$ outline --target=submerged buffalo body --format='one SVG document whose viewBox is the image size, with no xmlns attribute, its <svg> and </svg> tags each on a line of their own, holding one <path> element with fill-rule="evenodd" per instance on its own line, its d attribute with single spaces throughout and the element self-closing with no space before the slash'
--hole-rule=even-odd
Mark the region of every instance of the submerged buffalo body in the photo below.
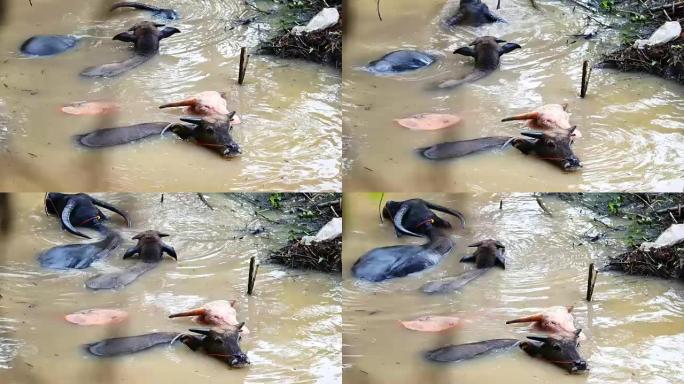
<svg viewBox="0 0 684 384">
<path fill-rule="evenodd" d="M 399 73 L 417 70 L 431 65 L 435 62 L 435 58 L 433 56 L 423 52 L 408 50 L 397 50 L 389 53 L 377 60 L 370 62 L 367 67 L 368 70 L 373 73 L 384 74 L 390 74 Z"/>
<path fill-rule="evenodd" d="M 53 247 L 43 252 L 38 256 L 38 260 L 41 266 L 45 268 L 58 269 L 82 269 L 87 268 L 95 261 L 105 258 L 122 243 L 121 236 L 114 232 L 110 232 L 103 240 L 94 243 L 84 244 L 72 244 Z"/>
<path fill-rule="evenodd" d="M 452 240 L 443 231 L 451 228 L 451 224 L 434 214 L 431 209 L 457 216 L 463 225 L 465 220 L 462 214 L 458 211 L 419 199 L 412 199 L 398 202 L 392 201 L 387 202 L 383 210 L 383 215 L 392 220 L 397 236 L 407 235 L 427 238 L 428 242 L 422 245 L 405 245 L 376 248 L 366 253 L 357 260 L 352 267 L 352 273 L 358 278 L 370 281 L 377 282 L 393 278 L 402 277 L 431 267 L 437 264 L 450 252 L 454 245 Z"/>
<path fill-rule="evenodd" d="M 179 18 L 178 14 L 175 10 L 171 9 L 166 9 L 144 4 L 137 2 L 130 2 L 126 1 L 124 2 L 117 2 L 111 6 L 110 11 L 113 11 L 120 8 L 133 8 L 138 10 L 142 10 L 151 12 L 153 16 L 170 20 L 175 20 Z"/>
<path fill-rule="evenodd" d="M 517 339 L 495 339 L 483 341 L 456 345 L 450 345 L 425 352 L 425 356 L 428 360 L 436 362 L 455 362 L 467 360 L 483 356 L 494 352 L 508 349 L 520 343 Z"/>
<path fill-rule="evenodd" d="M 87 351 L 95 356 L 104 357 L 113 357 L 123 355 L 131 354 L 143 351 L 159 345 L 169 344 L 180 336 L 178 332 L 156 332 L 147 334 L 134 336 L 111 338 L 88 344 L 84 346 Z"/>
<path fill-rule="evenodd" d="M 21 45 L 20 50 L 24 55 L 31 56 L 50 56 L 59 54 L 75 48 L 79 40 L 76 36 L 62 35 L 38 35 L 30 38 Z"/>
</svg>

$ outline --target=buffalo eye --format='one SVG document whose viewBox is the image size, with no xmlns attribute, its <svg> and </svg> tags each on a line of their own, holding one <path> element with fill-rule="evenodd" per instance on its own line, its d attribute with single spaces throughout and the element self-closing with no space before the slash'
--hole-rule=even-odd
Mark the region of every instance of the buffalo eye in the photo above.
<svg viewBox="0 0 684 384">
<path fill-rule="evenodd" d="M 212 338 L 212 341 L 217 344 L 221 344 L 222 342 L 221 338 L 217 337 L 213 337 L 215 338 Z"/>
<path fill-rule="evenodd" d="M 556 148 L 556 146 L 555 142 L 551 141 L 546 141 L 546 145 L 550 148 Z"/>
<path fill-rule="evenodd" d="M 553 347 L 554 350 L 558 351 L 562 350 L 561 349 L 560 345 L 556 344 L 554 344 Z"/>
</svg>

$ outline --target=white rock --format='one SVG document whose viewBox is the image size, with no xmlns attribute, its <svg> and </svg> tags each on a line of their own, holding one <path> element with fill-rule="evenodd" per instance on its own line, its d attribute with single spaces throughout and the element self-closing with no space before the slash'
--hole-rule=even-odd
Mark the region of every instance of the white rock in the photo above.
<svg viewBox="0 0 684 384">
<path fill-rule="evenodd" d="M 681 24 L 677 21 L 670 21 L 666 22 L 660 27 L 647 39 L 640 39 L 635 41 L 634 46 L 636 48 L 641 49 L 645 46 L 649 46 L 663 44 L 672 41 L 679 37 L 682 31 Z"/>
<path fill-rule="evenodd" d="M 308 33 L 326 29 L 333 26 L 338 22 L 340 17 L 339 13 L 336 8 L 325 8 L 322 10 L 310 20 L 306 26 L 296 26 L 292 29 L 292 33 L 299 35 L 304 32 Z"/>
<path fill-rule="evenodd" d="M 302 242 L 307 245 L 311 244 L 313 242 L 320 242 L 334 239 L 342 235 L 342 218 L 334 218 L 324 225 L 315 236 L 305 236 L 302 238 Z"/>
<path fill-rule="evenodd" d="M 670 247 L 678 244 L 684 242 L 684 224 L 672 224 L 669 228 L 659 235 L 659 237 L 653 242 L 645 242 L 640 245 L 640 250 L 647 251 L 653 249 L 657 249 L 665 247 Z"/>
</svg>

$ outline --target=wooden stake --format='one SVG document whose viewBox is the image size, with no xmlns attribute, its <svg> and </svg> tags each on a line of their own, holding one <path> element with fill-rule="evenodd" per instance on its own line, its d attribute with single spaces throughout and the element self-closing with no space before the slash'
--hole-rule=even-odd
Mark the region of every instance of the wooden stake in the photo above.
<svg viewBox="0 0 684 384">
<path fill-rule="evenodd" d="M 580 96 L 581 98 L 585 98 L 588 88 L 588 86 L 592 70 L 593 69 L 589 67 L 589 63 L 586 59 L 583 63 L 582 73 L 581 86 Z"/>
<path fill-rule="evenodd" d="M 501 2 L 501 0 L 498 0 L 497 3 L 496 11 L 497 10 L 501 9 L 500 8 Z"/>
<path fill-rule="evenodd" d="M 250 259 L 250 263 L 248 280 L 248 284 L 247 291 L 248 295 L 252 295 L 255 282 L 258 271 L 259 266 L 256 262 L 256 257 L 251 257 Z"/>
<path fill-rule="evenodd" d="M 242 47 L 241 50 L 239 68 L 238 84 L 241 85 L 243 84 L 250 55 L 247 55 L 245 47 Z"/>
<path fill-rule="evenodd" d="M 593 294 L 595 284 L 597 279 L 598 273 L 598 271 L 595 271 L 594 264 L 595 263 L 591 263 L 589 267 L 589 272 L 588 276 L 587 289 L 586 299 L 587 301 L 591 301 Z"/>
</svg>

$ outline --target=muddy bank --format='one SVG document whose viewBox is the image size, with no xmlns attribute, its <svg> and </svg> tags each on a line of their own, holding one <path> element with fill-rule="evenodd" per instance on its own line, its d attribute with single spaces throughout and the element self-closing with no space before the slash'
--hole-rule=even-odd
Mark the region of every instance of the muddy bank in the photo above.
<svg viewBox="0 0 684 384">
<path fill-rule="evenodd" d="M 651 46 L 646 46 L 640 49 L 634 46 L 636 39 L 648 39 L 663 23 L 684 18 L 684 1 L 658 0 L 646 2 L 629 0 L 616 2 L 610 0 L 597 3 L 598 12 L 613 14 L 624 18 L 624 23 L 620 28 L 623 39 L 623 45 L 618 49 L 603 56 L 600 66 L 628 72 L 643 72 L 652 74 L 684 84 L 684 37 L 680 36 L 673 41 L 663 44 Z"/>
<path fill-rule="evenodd" d="M 677 278 L 684 279 L 684 244 L 677 244 L 660 248 L 647 249 L 641 245 L 655 240 L 672 225 L 684 222 L 684 194 L 650 194 L 602 193 L 600 194 L 557 194 L 559 198 L 572 204 L 587 208 L 604 217 L 620 217 L 628 220 L 628 225 L 610 229 L 622 233 L 621 240 L 628 251 L 609 258 L 604 269 L 621 271 L 630 274 L 654 276 L 664 278 Z"/>
<path fill-rule="evenodd" d="M 280 9 L 277 19 L 278 27 L 271 37 L 260 44 L 259 52 L 289 59 L 302 59 L 313 62 L 332 66 L 336 68 L 341 68 L 342 60 L 342 16 L 334 26 L 321 30 L 297 34 L 292 32 L 292 28 L 298 25 L 306 25 L 309 20 L 325 8 L 336 8 L 341 16 L 342 10 L 342 0 L 286 0 Z"/>
<path fill-rule="evenodd" d="M 281 193 L 260 193 L 256 194 L 239 194 L 237 198 L 253 204 L 255 208 L 254 216 L 257 221 L 245 229 L 251 234 L 258 234 L 262 232 L 286 232 L 289 242 L 284 246 L 269 253 L 267 261 L 297 269 L 314 270 L 330 273 L 340 273 L 342 268 L 341 256 L 342 242 L 340 237 L 323 241 L 306 243 L 302 240 L 304 237 L 316 235 L 318 231 L 332 220 L 342 216 L 342 203 L 341 194 L 333 193 L 309 194 Z"/>
</svg>

